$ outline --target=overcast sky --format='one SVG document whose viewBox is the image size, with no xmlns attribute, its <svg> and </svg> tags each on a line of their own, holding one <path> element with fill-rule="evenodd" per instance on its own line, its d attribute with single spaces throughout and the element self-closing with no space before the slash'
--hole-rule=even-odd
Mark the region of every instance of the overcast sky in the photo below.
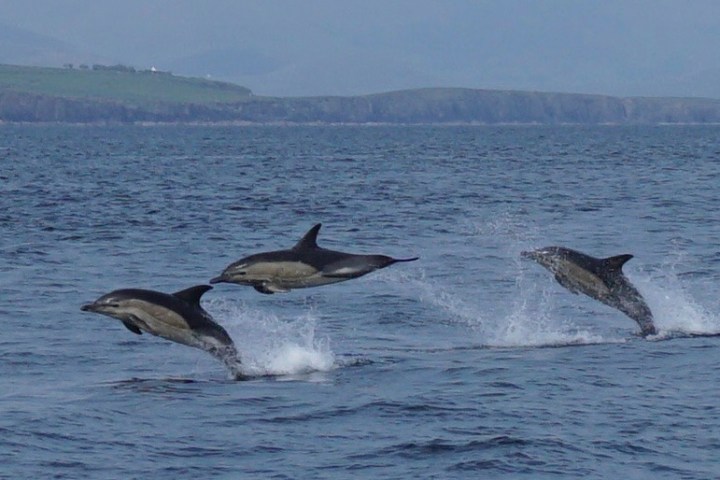
<svg viewBox="0 0 720 480">
<path fill-rule="evenodd" d="M 594 93 L 624 96 L 646 95 L 720 97 L 720 0 L 348 0 L 0 0 L 0 63 L 59 65 L 66 63 L 121 63 L 141 68 L 153 67 L 178 73 L 234 81 L 262 95 L 353 95 L 422 87 L 468 87 Z"/>
</svg>

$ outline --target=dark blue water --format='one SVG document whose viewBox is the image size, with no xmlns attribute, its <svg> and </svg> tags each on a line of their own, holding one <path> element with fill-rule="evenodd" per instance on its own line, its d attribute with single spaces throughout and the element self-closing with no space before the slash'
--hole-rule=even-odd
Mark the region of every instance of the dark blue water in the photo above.
<svg viewBox="0 0 720 480">
<path fill-rule="evenodd" d="M 201 127 L 29 127 L 0 127 L 0 478 L 228 478 L 548 478 L 707 479 L 720 477 L 720 338 L 695 335 L 720 333 L 720 127 Z M 204 352 L 146 335 L 136 337 L 115 320 L 79 311 L 80 305 L 116 288 L 139 287 L 171 292 L 211 279 L 229 263 L 253 252 L 290 247 L 316 222 L 322 222 L 320 245 L 344 251 L 422 257 L 418 262 L 396 265 L 351 282 L 267 296 L 246 287 L 220 285 L 204 296 L 203 305 L 234 337 L 253 381 L 233 382 L 222 365 Z M 546 270 L 519 257 L 521 250 L 557 243 L 595 255 L 635 254 L 624 270 L 654 310 L 660 335 L 641 340 L 634 322 L 616 310 L 561 288 Z"/>
</svg>

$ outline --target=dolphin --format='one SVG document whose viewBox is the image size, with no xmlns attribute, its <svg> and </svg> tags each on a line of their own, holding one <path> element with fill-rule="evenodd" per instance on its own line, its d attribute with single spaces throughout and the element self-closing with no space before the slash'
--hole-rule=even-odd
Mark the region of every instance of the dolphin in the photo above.
<svg viewBox="0 0 720 480">
<path fill-rule="evenodd" d="M 233 283 L 251 286 L 260 293 L 269 294 L 289 291 L 293 289 L 313 287 L 340 282 L 360 277 L 374 271 L 399 262 L 411 262 L 420 257 L 398 259 L 383 255 L 365 255 L 340 252 L 318 247 L 317 236 L 322 224 L 315 224 L 292 249 L 265 252 L 251 255 L 229 265 L 221 275 L 210 280 L 210 284 L 223 283 Z"/>
<path fill-rule="evenodd" d="M 582 293 L 607 305 L 619 310 L 637 322 L 640 327 L 642 336 L 655 335 L 657 332 L 651 311 L 642 296 L 622 272 L 622 266 L 634 256 L 629 254 L 620 255 L 602 259 L 596 258 L 568 248 L 553 246 L 531 251 L 525 251 L 520 254 L 535 261 L 552 272 L 559 283 L 573 293 Z"/>
<path fill-rule="evenodd" d="M 82 306 L 81 311 L 93 312 L 119 319 L 128 330 L 139 335 L 145 332 L 174 342 L 204 350 L 225 364 L 236 379 L 244 377 L 240 371 L 240 361 L 233 341 L 224 328 L 215 322 L 212 318 L 200 305 L 202 295 L 214 287 L 207 285 L 197 285 L 175 293 L 169 294 L 151 290 L 137 289 L 124 289 L 116 290 L 102 296 L 93 302 Z"/>
</svg>

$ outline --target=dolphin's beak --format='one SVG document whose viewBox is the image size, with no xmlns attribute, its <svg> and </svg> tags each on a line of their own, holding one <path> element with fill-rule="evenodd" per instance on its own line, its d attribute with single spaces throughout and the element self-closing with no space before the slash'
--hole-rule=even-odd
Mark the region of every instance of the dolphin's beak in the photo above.
<svg viewBox="0 0 720 480">
<path fill-rule="evenodd" d="M 222 275 L 211 279 L 209 282 L 211 284 L 215 284 L 225 282 L 226 278 Z"/>
<path fill-rule="evenodd" d="M 81 311 L 92 312 L 94 312 L 96 309 L 95 304 L 93 303 L 89 304 L 86 304 L 81 306 Z"/>
<path fill-rule="evenodd" d="M 542 253 L 539 251 L 522 251 L 521 253 L 521 257 L 533 260 L 534 261 L 544 265 L 543 261 L 544 257 Z"/>
</svg>

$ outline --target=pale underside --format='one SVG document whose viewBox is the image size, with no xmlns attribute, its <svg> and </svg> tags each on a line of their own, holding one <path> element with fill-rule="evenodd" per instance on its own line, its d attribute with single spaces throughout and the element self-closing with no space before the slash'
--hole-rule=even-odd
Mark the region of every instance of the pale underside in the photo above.
<svg viewBox="0 0 720 480">
<path fill-rule="evenodd" d="M 201 335 L 191 329 L 183 317 L 174 311 L 159 305 L 134 299 L 126 302 L 124 310 L 132 323 L 142 330 L 154 335 L 182 344 L 207 350 L 210 347 L 223 347 L 222 343 L 213 337 L 206 335 Z"/>
<path fill-rule="evenodd" d="M 574 293 L 585 293 L 598 298 L 608 298 L 611 294 L 610 290 L 600 277 L 572 262 L 565 260 L 561 260 L 555 272 L 559 282 Z"/>
<path fill-rule="evenodd" d="M 280 292 L 295 288 L 303 288 L 335 283 L 348 279 L 357 269 L 343 268 L 336 271 L 325 272 L 305 263 L 288 261 L 286 262 L 261 262 L 251 265 L 244 269 L 245 275 L 238 277 L 238 281 L 249 284 L 259 284 L 271 291 Z"/>
</svg>

